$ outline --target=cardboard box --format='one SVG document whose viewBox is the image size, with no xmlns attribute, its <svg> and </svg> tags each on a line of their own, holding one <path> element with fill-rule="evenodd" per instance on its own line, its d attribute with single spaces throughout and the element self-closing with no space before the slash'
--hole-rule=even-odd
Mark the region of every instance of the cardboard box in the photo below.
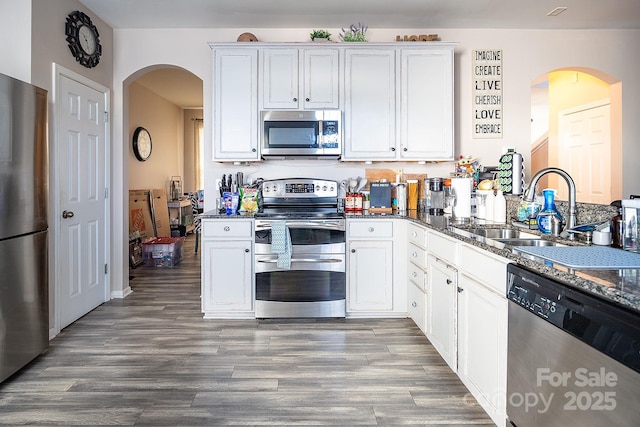
<svg viewBox="0 0 640 427">
<path fill-rule="evenodd" d="M 143 242 L 142 247 L 144 265 L 148 267 L 172 267 L 180 263 L 183 257 L 183 248 L 185 237 L 156 237 L 156 238 Z"/>
<path fill-rule="evenodd" d="M 152 218 L 150 192 L 147 190 L 129 190 L 129 231 L 130 233 L 138 231 L 142 240 L 156 236 Z"/>
<path fill-rule="evenodd" d="M 151 189 L 152 211 L 152 215 L 155 227 L 155 236 L 160 237 L 171 237 L 171 231 L 167 201 L 166 191 L 163 189 Z"/>
</svg>

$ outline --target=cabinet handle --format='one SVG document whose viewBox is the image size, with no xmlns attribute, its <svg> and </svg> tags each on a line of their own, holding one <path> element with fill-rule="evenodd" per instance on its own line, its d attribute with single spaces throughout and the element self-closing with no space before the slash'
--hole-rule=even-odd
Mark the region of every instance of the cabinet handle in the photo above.
<svg viewBox="0 0 640 427">
<path fill-rule="evenodd" d="M 224 229 L 224 231 L 228 232 L 229 230 L 230 232 L 230 227 L 229 226 L 225 226 Z"/>
<path fill-rule="evenodd" d="M 417 252 L 413 251 L 415 252 L 412 252 L 412 257 L 417 258 Z"/>
<path fill-rule="evenodd" d="M 351 249 L 351 253 L 355 253 L 357 251 L 355 249 Z"/>
<path fill-rule="evenodd" d="M 252 152 L 256 152 L 258 150 L 256 148 L 252 148 Z"/>
<path fill-rule="evenodd" d="M 417 232 L 413 231 L 415 232 L 412 232 L 412 237 L 417 237 Z"/>
<path fill-rule="evenodd" d="M 395 153 L 396 149 L 395 147 L 391 147 L 390 149 L 393 153 L 394 151 Z"/>
<path fill-rule="evenodd" d="M 251 252 L 250 251 L 250 250 L 251 249 L 245 248 L 244 252 L 247 253 Z"/>
<path fill-rule="evenodd" d="M 295 102 L 299 101 L 298 100 L 298 99 L 294 97 L 293 100 Z"/>
<path fill-rule="evenodd" d="M 414 271 L 412 274 L 412 275 L 414 278 L 417 277 L 417 272 Z"/>
<path fill-rule="evenodd" d="M 452 282 L 452 280 L 450 279 L 446 279 L 446 283 L 449 284 L 453 283 Z"/>
<path fill-rule="evenodd" d="M 457 287 L 457 292 L 460 293 L 464 291 L 464 289 L 460 287 Z"/>
<path fill-rule="evenodd" d="M 310 101 L 310 98 L 306 98 L 305 101 L 308 102 Z"/>
<path fill-rule="evenodd" d="M 411 303 L 412 307 L 415 307 L 413 308 L 417 307 L 417 303 L 415 301 Z"/>
<path fill-rule="evenodd" d="M 368 230 L 370 232 L 374 232 L 375 231 L 374 227 L 369 227 Z"/>
</svg>

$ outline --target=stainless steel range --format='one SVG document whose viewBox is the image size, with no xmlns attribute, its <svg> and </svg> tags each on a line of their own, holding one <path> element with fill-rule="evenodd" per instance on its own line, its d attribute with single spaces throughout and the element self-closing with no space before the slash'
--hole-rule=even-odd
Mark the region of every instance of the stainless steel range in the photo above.
<svg viewBox="0 0 640 427">
<path fill-rule="evenodd" d="M 257 318 L 334 317 L 344 317 L 346 309 L 346 284 L 345 257 L 346 243 L 344 214 L 338 210 L 338 183 L 334 181 L 304 178 L 265 180 L 262 185 L 263 205 L 261 211 L 255 215 L 255 268 L 256 302 L 255 312 Z M 283 243 L 282 231 L 286 236 Z"/>
</svg>

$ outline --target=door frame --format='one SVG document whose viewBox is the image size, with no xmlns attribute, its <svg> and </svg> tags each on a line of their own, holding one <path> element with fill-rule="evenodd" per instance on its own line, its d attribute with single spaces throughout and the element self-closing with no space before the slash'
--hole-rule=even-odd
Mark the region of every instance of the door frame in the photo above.
<svg viewBox="0 0 640 427">
<path fill-rule="evenodd" d="M 58 219 L 62 214 L 59 197 L 60 191 L 58 183 L 59 176 L 57 168 L 57 159 L 56 155 L 59 148 L 58 133 L 58 119 L 56 109 L 59 101 L 60 87 L 60 78 L 65 77 L 84 85 L 103 94 L 107 118 L 105 122 L 105 184 L 107 193 L 105 199 L 105 224 L 103 240 L 105 245 L 105 263 L 109 266 L 105 274 L 103 298 L 105 302 L 110 299 L 111 267 L 111 242 L 110 238 L 111 232 L 111 220 L 109 215 L 111 203 L 111 139 L 109 119 L 111 115 L 110 98 L 110 89 L 54 62 L 52 68 L 52 86 L 51 107 L 49 111 L 52 128 L 49 133 L 49 174 L 50 188 L 49 192 L 50 206 L 49 222 L 50 226 L 49 241 L 49 277 L 53 287 L 49 286 L 50 295 L 49 300 L 49 307 L 53 309 L 54 318 L 50 320 L 50 328 L 49 333 L 50 339 L 56 336 L 60 331 L 60 293 L 59 278 L 60 274 L 58 253 L 62 253 L 58 250 L 60 227 Z"/>
</svg>

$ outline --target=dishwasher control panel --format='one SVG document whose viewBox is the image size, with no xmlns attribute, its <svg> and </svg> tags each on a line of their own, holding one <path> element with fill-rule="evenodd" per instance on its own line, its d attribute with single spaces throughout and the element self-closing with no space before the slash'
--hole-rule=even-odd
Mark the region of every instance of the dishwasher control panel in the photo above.
<svg viewBox="0 0 640 427">
<path fill-rule="evenodd" d="M 513 284 L 509 290 L 508 299 L 516 303 L 522 307 L 530 311 L 538 316 L 551 321 L 556 320 L 561 321 L 561 319 L 555 319 L 557 315 L 561 315 L 563 311 L 557 301 L 539 294 L 533 290 L 526 287 L 521 286 L 517 284 Z"/>
</svg>

